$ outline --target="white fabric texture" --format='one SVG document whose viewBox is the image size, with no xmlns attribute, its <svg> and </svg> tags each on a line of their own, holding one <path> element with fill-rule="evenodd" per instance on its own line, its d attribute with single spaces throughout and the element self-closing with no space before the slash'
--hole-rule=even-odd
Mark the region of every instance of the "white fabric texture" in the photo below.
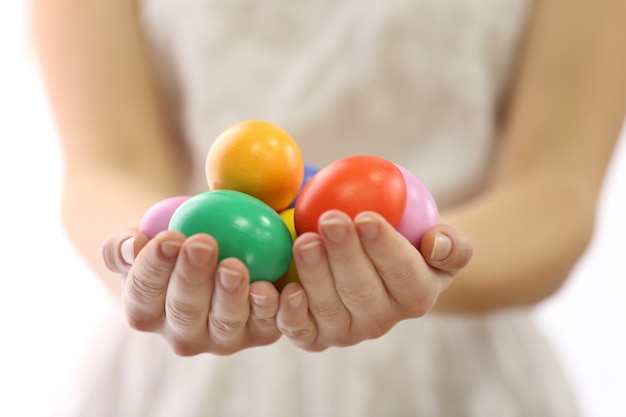
<svg viewBox="0 0 626 417">
<path fill-rule="evenodd" d="M 305 160 L 319 166 L 351 154 L 377 154 L 413 170 L 431 190 L 441 208 L 457 203 L 480 191 L 497 139 L 496 113 L 507 84 L 530 4 L 528 0 L 262 0 L 143 0 L 144 21 L 177 126 L 192 152 L 195 181 L 189 192 L 205 190 L 204 161 L 212 140 L 225 128 L 244 119 L 265 119 L 283 126 L 300 144 Z M 190 358 L 176 357 L 160 337 L 131 330 L 116 311 L 94 347 L 76 384 L 60 402 L 58 416 L 155 417 L 237 416 L 256 417 L 331 417 L 368 416 L 479 417 L 578 416 L 575 404 L 557 359 L 533 322 L 531 310 L 517 309 L 476 317 L 443 317 L 432 314 L 421 319 L 402 322 L 384 337 L 348 348 L 333 348 L 321 353 L 305 353 L 284 340 L 268 347 L 249 349 L 228 357 L 201 355 Z"/>
</svg>

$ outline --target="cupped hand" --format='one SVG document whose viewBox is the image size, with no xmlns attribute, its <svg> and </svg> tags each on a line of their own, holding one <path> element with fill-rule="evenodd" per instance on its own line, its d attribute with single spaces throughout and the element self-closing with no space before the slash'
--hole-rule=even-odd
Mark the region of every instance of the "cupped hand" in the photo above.
<svg viewBox="0 0 626 417">
<path fill-rule="evenodd" d="M 104 262 L 110 270 L 121 275 L 123 281 L 122 300 L 129 325 L 138 330 L 162 334 L 177 354 L 187 356 L 207 352 L 224 355 L 234 353 L 245 348 L 269 344 L 277 340 L 281 335 L 274 320 L 278 309 L 279 293 L 271 283 L 258 281 L 250 283 L 247 269 L 241 261 L 231 258 L 217 262 L 218 247 L 216 241 L 208 234 L 199 234 L 187 238 L 177 231 L 162 232 L 150 240 L 143 234 L 131 230 L 113 234 L 104 242 L 103 249 Z"/>
<path fill-rule="evenodd" d="M 294 257 L 301 283 L 290 283 L 282 290 L 277 318 L 278 328 L 297 346 L 310 351 L 320 351 L 333 346 L 347 346 L 382 336 L 401 320 L 423 316 L 433 308 L 440 294 L 451 282 L 457 271 L 467 265 L 472 255 L 472 243 L 466 235 L 452 226 L 443 224 L 430 229 L 422 240 L 419 252 L 379 214 L 365 211 L 352 219 L 346 214 L 332 209 L 319 218 L 319 233 L 305 233 L 294 242 Z"/>
</svg>

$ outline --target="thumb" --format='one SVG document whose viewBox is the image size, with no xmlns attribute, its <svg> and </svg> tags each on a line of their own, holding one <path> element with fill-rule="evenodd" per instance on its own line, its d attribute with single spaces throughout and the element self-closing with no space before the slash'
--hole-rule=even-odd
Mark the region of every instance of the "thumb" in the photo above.
<svg viewBox="0 0 626 417">
<path fill-rule="evenodd" d="M 452 273 L 464 267 L 470 262 L 473 252 L 473 243 L 469 236 L 454 226 L 442 223 L 428 230 L 422 239 L 420 245 L 420 251 L 426 261 L 431 267 L 448 272 Z"/>
<path fill-rule="evenodd" d="M 113 272 L 121 274 L 126 274 L 130 268 L 134 259 L 137 254 L 147 243 L 148 239 L 144 234 L 132 229 L 115 233 L 107 237 L 103 243 L 102 248 L 102 258 L 107 268 Z"/>
</svg>

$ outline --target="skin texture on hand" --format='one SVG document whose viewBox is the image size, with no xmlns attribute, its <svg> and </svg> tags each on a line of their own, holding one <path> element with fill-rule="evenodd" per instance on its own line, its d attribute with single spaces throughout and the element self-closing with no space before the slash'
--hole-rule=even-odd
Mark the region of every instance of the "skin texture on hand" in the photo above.
<svg viewBox="0 0 626 417">
<path fill-rule="evenodd" d="M 217 263 L 218 245 L 211 236 L 204 234 L 193 235 L 187 239 L 179 232 L 171 231 L 162 232 L 149 241 L 142 233 L 129 231 L 111 235 L 103 245 L 103 256 L 108 268 L 123 278 L 122 301 L 129 324 L 134 329 L 161 334 L 170 344 L 177 354 L 187 356 L 205 352 L 220 354 L 230 354 L 245 348 L 272 343 L 280 337 L 274 318 L 278 307 L 278 292 L 270 282 L 249 283 L 248 271 L 242 262 L 235 259 L 227 259 Z"/>
<path fill-rule="evenodd" d="M 162 232 L 150 240 L 139 232 L 130 230 L 112 235 L 103 243 L 103 258 L 108 268 L 121 276 L 123 281 L 122 300 L 129 325 L 138 330 L 158 333 L 166 339 L 177 354 L 187 356 L 201 353 L 230 354 L 246 348 L 273 343 L 283 334 L 304 350 L 319 351 L 335 346 L 347 346 L 382 336 L 401 320 L 422 316 L 432 309 L 439 295 L 450 283 L 455 273 L 469 262 L 473 250 L 470 238 L 451 226 L 441 225 L 430 230 L 423 239 L 422 250 L 428 254 L 426 258 L 378 214 L 366 211 L 352 220 L 344 213 L 332 210 L 320 218 L 320 234 L 308 233 L 298 238 L 293 248 L 302 284 L 291 283 L 281 293 L 269 282 L 257 281 L 250 284 L 248 273 L 243 263 L 233 257 L 217 263 L 218 245 L 210 235 L 198 234 L 187 238 L 175 231 Z"/>
<path fill-rule="evenodd" d="M 423 316 L 433 308 L 441 292 L 450 284 L 455 273 L 469 263 L 473 248 L 468 236 L 449 226 L 438 226 L 430 230 L 423 239 L 422 248 L 426 258 L 377 213 L 363 212 L 352 221 L 346 214 L 332 210 L 319 217 L 320 234 L 308 233 L 298 238 L 294 246 L 295 259 L 301 282 L 289 284 L 282 292 L 277 321 L 282 332 L 296 344 L 306 350 L 318 351 L 333 346 L 347 346 L 382 336 L 401 320 Z"/>
</svg>

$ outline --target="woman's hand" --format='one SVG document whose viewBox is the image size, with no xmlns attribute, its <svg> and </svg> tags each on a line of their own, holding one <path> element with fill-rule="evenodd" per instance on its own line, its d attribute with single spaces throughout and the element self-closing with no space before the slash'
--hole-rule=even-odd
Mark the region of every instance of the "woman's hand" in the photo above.
<svg viewBox="0 0 626 417">
<path fill-rule="evenodd" d="M 277 340 L 281 334 L 276 325 L 275 317 L 278 309 L 279 293 L 270 282 L 250 282 L 247 267 L 237 259 L 226 259 L 217 263 L 218 245 L 210 235 L 200 234 L 186 238 L 178 232 L 172 231 L 161 232 L 151 240 L 137 231 L 125 231 L 110 236 L 103 245 L 103 257 L 108 268 L 121 275 L 123 282 L 122 299 L 129 325 L 137 330 L 159 333 L 167 340 L 177 354 L 187 356 L 207 352 L 218 354 L 230 354 L 249 347 L 269 344 Z"/>
<path fill-rule="evenodd" d="M 280 295 L 271 283 L 261 281 L 250 283 L 247 269 L 241 261 L 232 258 L 217 262 L 218 245 L 210 235 L 200 234 L 187 238 L 175 231 L 163 231 L 151 240 L 137 231 L 124 231 L 111 236 L 104 242 L 103 255 L 107 268 L 123 276 L 122 298 L 128 322 L 134 329 L 162 334 L 177 354 L 187 356 L 201 353 L 230 354 L 246 348 L 274 343 L 283 332 L 293 343 L 306 350 L 319 351 L 332 346 L 347 346 L 382 336 L 401 320 L 419 317 L 431 310 L 440 294 L 450 283 L 455 273 L 469 262 L 472 254 L 472 245 L 468 237 L 451 226 L 441 225 L 430 230 L 422 240 L 421 252 L 414 247 L 378 214 L 370 212 L 360 213 L 353 222 L 345 213 L 334 210 L 326 213 L 320 218 L 320 234 L 308 233 L 298 238 L 294 245 L 294 255 L 301 283 L 288 284 Z"/>
<path fill-rule="evenodd" d="M 455 273 L 469 262 L 473 249 L 470 239 L 457 229 L 443 224 L 429 230 L 421 242 L 421 252 L 414 247 L 378 214 L 371 212 L 360 213 L 353 221 L 344 213 L 332 209 L 320 217 L 319 227 L 320 233 L 307 233 L 299 237 L 294 244 L 294 255 L 301 283 L 289 283 L 281 293 L 277 323 L 282 333 L 298 346 L 308 351 L 320 351 L 332 346 L 347 346 L 382 336 L 401 320 L 423 316 L 434 306 L 440 293 L 450 284 Z"/>
</svg>

